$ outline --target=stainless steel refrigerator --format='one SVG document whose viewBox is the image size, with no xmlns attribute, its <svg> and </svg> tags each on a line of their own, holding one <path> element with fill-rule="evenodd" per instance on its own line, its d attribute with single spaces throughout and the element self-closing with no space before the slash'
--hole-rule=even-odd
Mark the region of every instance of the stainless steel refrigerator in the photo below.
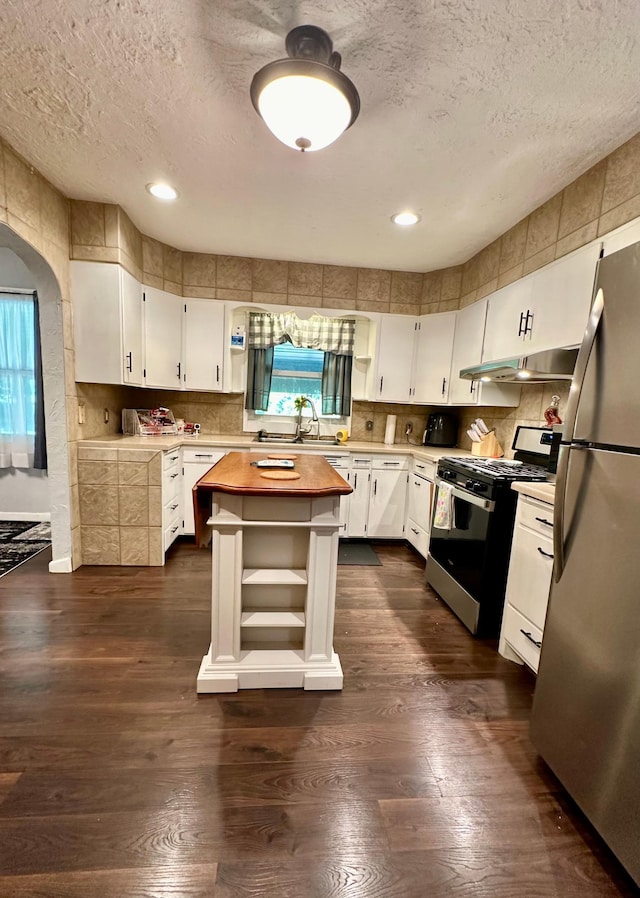
<svg viewBox="0 0 640 898">
<path fill-rule="evenodd" d="M 531 732 L 533 744 L 636 882 L 640 883 L 640 243 L 600 259 L 589 322 L 576 364 L 558 462 L 554 530 L 554 574 L 535 693 Z"/>
</svg>

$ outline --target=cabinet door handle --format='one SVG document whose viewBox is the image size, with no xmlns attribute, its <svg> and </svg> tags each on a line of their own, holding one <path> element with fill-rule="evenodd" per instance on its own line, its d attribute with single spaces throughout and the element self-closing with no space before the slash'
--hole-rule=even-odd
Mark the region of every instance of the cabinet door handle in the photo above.
<svg viewBox="0 0 640 898">
<path fill-rule="evenodd" d="M 219 365 L 216 365 L 216 382 L 219 383 L 220 381 L 220 369 Z"/>
<path fill-rule="evenodd" d="M 175 479 L 180 474 L 177 472 L 171 475 L 170 476 L 171 479 Z"/>
<path fill-rule="evenodd" d="M 547 552 L 542 549 L 541 547 L 537 547 L 537 551 L 543 556 L 549 559 L 553 559 L 553 554 Z"/>
<path fill-rule="evenodd" d="M 177 364 L 177 377 L 179 381 L 181 378 L 181 364 L 179 361 Z"/>
<path fill-rule="evenodd" d="M 213 459 L 213 454 L 196 453 L 194 458 L 198 458 Z"/>
<path fill-rule="evenodd" d="M 534 313 L 527 309 L 527 311 L 525 319 L 524 336 L 530 335 L 533 329 Z"/>
<path fill-rule="evenodd" d="M 523 311 L 520 315 L 518 334 L 519 337 L 524 335 L 523 334 L 524 322 L 525 316 L 525 312 Z"/>
<path fill-rule="evenodd" d="M 179 526 L 180 525 L 176 525 L 172 528 L 171 533 L 175 533 L 178 530 Z"/>
<path fill-rule="evenodd" d="M 443 377 L 442 382 L 442 393 L 443 397 L 445 395 L 446 385 L 446 377 Z"/>
<path fill-rule="evenodd" d="M 132 352 L 128 352 L 130 353 L 127 353 L 126 357 L 128 361 L 127 362 L 126 370 L 131 373 L 132 371 Z"/>
<path fill-rule="evenodd" d="M 535 520 L 550 527 L 553 527 L 553 522 L 548 520 L 549 519 L 538 517 L 536 515 Z"/>
<path fill-rule="evenodd" d="M 421 486 L 421 482 L 419 480 L 415 479 L 414 482 L 414 486 L 420 487 Z"/>
<path fill-rule="evenodd" d="M 357 482 L 358 476 L 357 472 L 354 472 L 354 491 L 357 487 Z"/>
<path fill-rule="evenodd" d="M 541 648 L 542 642 L 535 639 L 530 632 L 523 630 L 525 629 L 520 629 L 520 632 L 531 642 L 538 648 Z"/>
<path fill-rule="evenodd" d="M 373 492 L 374 496 L 376 495 L 377 491 L 377 479 L 374 480 L 374 485 Z"/>
<path fill-rule="evenodd" d="M 179 455 L 172 455 L 174 456 L 170 456 L 169 460 L 173 462 L 179 458 Z"/>
<path fill-rule="evenodd" d="M 423 470 L 425 469 L 425 466 L 421 464 L 417 463 L 415 463 L 415 466 L 420 469 Z"/>
<path fill-rule="evenodd" d="M 397 467 L 400 463 L 397 461 L 385 461 L 384 463 L 383 461 L 383 466 L 395 466 Z"/>
<path fill-rule="evenodd" d="M 419 530 L 413 527 L 411 527 L 411 530 L 415 535 L 419 535 Z"/>
<path fill-rule="evenodd" d="M 175 511 L 178 507 L 178 503 L 176 503 L 172 505 L 171 504 L 170 509 L 171 511 Z"/>
<path fill-rule="evenodd" d="M 380 383 L 379 392 L 382 393 L 383 385 L 383 376 L 381 376 L 380 379 Z"/>
<path fill-rule="evenodd" d="M 476 383 L 473 379 L 471 382 L 470 389 L 470 394 L 473 395 L 475 388 Z"/>
</svg>

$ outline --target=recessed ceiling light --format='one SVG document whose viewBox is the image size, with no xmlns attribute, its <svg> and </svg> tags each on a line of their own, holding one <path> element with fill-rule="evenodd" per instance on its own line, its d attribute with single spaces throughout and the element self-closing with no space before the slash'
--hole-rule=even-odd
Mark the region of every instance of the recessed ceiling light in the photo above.
<svg viewBox="0 0 640 898">
<path fill-rule="evenodd" d="M 530 372 L 526 370 L 522 370 L 517 373 L 518 378 L 523 379 L 527 379 L 531 377 L 531 372 Z"/>
<path fill-rule="evenodd" d="M 391 220 L 396 224 L 402 226 L 410 226 L 415 224 L 420 221 L 420 216 L 417 214 L 409 211 L 405 211 L 392 215 Z"/>
<path fill-rule="evenodd" d="M 174 200 L 178 197 L 178 191 L 169 184 L 158 182 L 146 184 L 147 191 L 156 198 L 164 200 Z"/>
<path fill-rule="evenodd" d="M 480 381 L 486 383 L 491 382 L 491 377 L 489 376 L 482 376 L 480 379 Z"/>
</svg>

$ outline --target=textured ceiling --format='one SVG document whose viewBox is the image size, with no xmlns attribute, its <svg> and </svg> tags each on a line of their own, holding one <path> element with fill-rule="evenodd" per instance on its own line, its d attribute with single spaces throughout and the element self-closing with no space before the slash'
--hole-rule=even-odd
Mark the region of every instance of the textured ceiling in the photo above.
<svg viewBox="0 0 640 898">
<path fill-rule="evenodd" d="M 184 250 L 413 270 L 431 270 L 464 261 L 639 129 L 640 5 L 637 0 L 322 0 L 225 0 L 4 0 L 0 6 L 0 134 L 68 196 L 121 204 L 143 232 Z M 362 99 L 360 119 L 334 145 L 318 153 L 299 154 L 279 144 L 253 110 L 248 94 L 251 77 L 261 66 L 284 55 L 284 37 L 292 27 L 307 22 L 328 30 Z M 163 206 L 144 191 L 146 182 L 165 178 L 180 190 L 179 202 Z M 407 206 L 422 213 L 422 223 L 404 231 L 391 224 L 390 215 Z"/>
</svg>

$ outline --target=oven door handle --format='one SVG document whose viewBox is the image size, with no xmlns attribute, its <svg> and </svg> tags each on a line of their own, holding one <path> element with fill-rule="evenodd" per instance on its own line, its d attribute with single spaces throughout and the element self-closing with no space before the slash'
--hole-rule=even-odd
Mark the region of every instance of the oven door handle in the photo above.
<svg viewBox="0 0 640 898">
<path fill-rule="evenodd" d="M 442 483 L 451 486 L 451 493 L 454 497 L 492 513 L 495 508 L 495 502 L 481 497 L 453 486 L 447 481 L 437 476 L 435 481 L 437 488 Z"/>
</svg>

